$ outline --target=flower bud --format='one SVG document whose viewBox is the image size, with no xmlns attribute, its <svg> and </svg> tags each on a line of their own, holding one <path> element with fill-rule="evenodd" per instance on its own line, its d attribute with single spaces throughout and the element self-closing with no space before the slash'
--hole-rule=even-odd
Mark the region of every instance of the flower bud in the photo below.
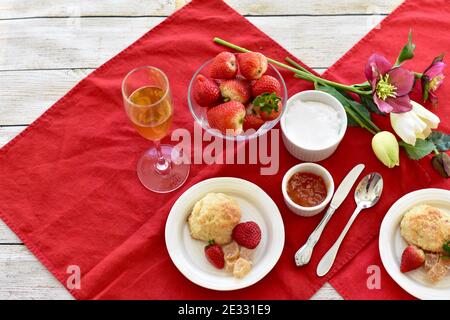
<svg viewBox="0 0 450 320">
<path fill-rule="evenodd" d="M 449 178 L 450 174 L 450 157 L 445 153 L 439 153 L 432 158 L 431 162 L 433 167 L 441 176 L 445 178 Z"/>
<path fill-rule="evenodd" d="M 391 133 L 387 131 L 377 133 L 372 140 L 372 148 L 377 158 L 385 165 L 390 168 L 392 168 L 399 165 L 400 160 L 399 159 L 399 145 L 395 136 Z"/>
</svg>

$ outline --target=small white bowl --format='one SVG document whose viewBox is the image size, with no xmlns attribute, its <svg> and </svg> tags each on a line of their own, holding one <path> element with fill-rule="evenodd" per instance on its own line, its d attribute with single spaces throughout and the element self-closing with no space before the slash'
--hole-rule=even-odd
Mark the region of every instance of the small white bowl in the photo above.
<svg viewBox="0 0 450 320">
<path fill-rule="evenodd" d="M 288 170 L 284 176 L 282 182 L 282 191 L 285 203 L 292 212 L 298 215 L 308 217 L 316 215 L 322 211 L 323 211 L 330 201 L 334 193 L 334 182 L 332 177 L 328 170 L 324 168 L 324 167 L 314 163 L 303 163 L 295 166 Z M 306 172 L 318 175 L 323 179 L 327 188 L 327 195 L 323 202 L 316 206 L 310 207 L 304 207 L 299 205 L 292 201 L 287 192 L 287 185 L 290 178 L 297 172 Z"/>
<path fill-rule="evenodd" d="M 325 159 L 332 155 L 338 146 L 346 131 L 347 123 L 347 118 L 345 110 L 342 104 L 336 98 L 329 94 L 318 90 L 305 90 L 294 95 L 287 101 L 286 110 L 281 118 L 280 125 L 281 123 L 282 137 L 285 146 L 289 152 L 291 154 L 298 159 L 303 161 L 314 162 L 320 161 Z M 339 133 L 334 143 L 323 148 L 315 149 L 308 148 L 294 143 L 286 131 L 286 119 L 289 115 L 289 109 L 296 101 L 315 101 L 323 103 L 333 107 L 338 113 L 339 118 L 341 121 L 341 125 Z"/>
</svg>

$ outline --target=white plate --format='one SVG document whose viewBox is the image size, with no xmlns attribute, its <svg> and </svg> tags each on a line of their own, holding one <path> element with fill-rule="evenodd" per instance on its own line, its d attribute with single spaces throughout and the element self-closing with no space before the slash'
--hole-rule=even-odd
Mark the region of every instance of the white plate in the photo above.
<svg viewBox="0 0 450 320">
<path fill-rule="evenodd" d="M 278 208 L 271 198 L 260 188 L 253 183 L 240 179 L 223 177 L 225 178 L 215 178 L 203 181 L 193 186 L 183 193 L 173 206 L 170 212 L 166 223 L 165 234 L 166 245 L 171 259 L 182 274 L 196 284 L 206 288 L 223 291 L 228 290 L 234 290 L 250 286 L 263 278 L 276 264 L 283 249 L 285 237 L 283 222 Z M 242 222 L 253 220 L 261 227 L 262 239 L 255 252 L 253 268 L 244 279 L 236 279 L 230 274 L 223 270 L 218 270 L 209 263 L 204 254 L 205 242 L 192 239 L 189 233 L 187 218 L 196 202 L 210 192 L 219 192 L 224 193 L 236 199 L 242 211 Z"/>
<path fill-rule="evenodd" d="M 403 216 L 408 210 L 417 205 L 424 204 L 428 204 L 450 213 L 450 191 L 442 189 L 422 189 L 408 194 L 396 201 L 386 214 L 381 225 L 379 240 L 379 247 L 381 259 L 385 268 L 391 277 L 406 291 L 417 298 L 422 299 L 450 299 L 450 275 L 447 275 L 442 281 L 435 285 L 432 284 L 426 280 L 424 268 L 420 268 L 407 273 L 400 273 L 400 267 L 401 255 L 407 244 L 400 234 L 400 223 Z"/>
</svg>

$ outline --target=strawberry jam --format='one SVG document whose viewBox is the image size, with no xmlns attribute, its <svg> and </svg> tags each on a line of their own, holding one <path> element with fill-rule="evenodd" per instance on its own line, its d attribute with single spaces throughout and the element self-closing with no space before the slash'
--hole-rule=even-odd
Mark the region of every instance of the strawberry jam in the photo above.
<svg viewBox="0 0 450 320">
<path fill-rule="evenodd" d="M 297 204 L 304 207 L 311 207 L 316 206 L 323 202 L 327 195 L 327 189 L 323 178 L 317 175 L 311 173 L 305 172 L 296 172 L 289 180 L 287 186 L 287 192 L 292 201 Z"/>
</svg>

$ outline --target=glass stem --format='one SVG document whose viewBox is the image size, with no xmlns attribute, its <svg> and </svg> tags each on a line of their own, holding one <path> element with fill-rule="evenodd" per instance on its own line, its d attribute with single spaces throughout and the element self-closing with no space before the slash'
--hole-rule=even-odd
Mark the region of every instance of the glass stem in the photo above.
<svg viewBox="0 0 450 320">
<path fill-rule="evenodd" d="M 170 170 L 171 166 L 171 164 L 169 160 L 165 158 L 162 152 L 161 146 L 161 142 L 159 141 L 155 141 L 155 146 L 157 154 L 157 161 L 155 164 L 155 169 L 159 174 L 164 175 L 168 174 Z"/>
</svg>

